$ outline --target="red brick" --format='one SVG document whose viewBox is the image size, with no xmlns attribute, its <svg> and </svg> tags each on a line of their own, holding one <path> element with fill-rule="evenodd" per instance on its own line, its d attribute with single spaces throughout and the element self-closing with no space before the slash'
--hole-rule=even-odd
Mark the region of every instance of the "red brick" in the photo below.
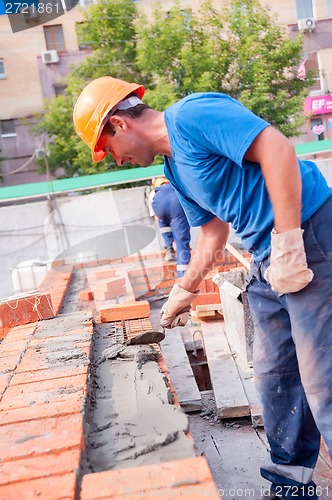
<svg viewBox="0 0 332 500">
<path fill-rule="evenodd" d="M 153 491 L 158 496 L 164 497 L 161 493 L 165 493 L 165 498 L 172 499 L 183 497 L 195 500 L 207 494 L 208 498 L 215 500 L 220 499 L 209 468 L 204 457 L 196 457 L 186 459 L 172 461 L 133 468 L 109 471 L 98 473 L 88 474 L 83 477 L 81 495 L 81 500 L 116 499 L 127 498 L 144 498 L 153 497 Z"/>
<path fill-rule="evenodd" d="M 19 364 L 21 360 L 22 356 L 20 352 L 16 353 L 13 353 L 9 356 L 1 357 L 0 360 L 0 372 L 1 374 L 5 374 L 11 372 L 12 372 L 16 369 Z M 1 356 L 2 354 L 0 350 Z"/>
<path fill-rule="evenodd" d="M 32 323 L 34 324 L 17 326 L 10 330 L 10 331 L 6 336 L 6 342 L 11 342 L 23 340 L 27 341 L 28 340 L 32 337 L 35 332 L 37 325 L 37 323 Z"/>
<path fill-rule="evenodd" d="M 67 377 L 56 379 L 45 380 L 39 382 L 15 385 L 10 385 L 7 389 L 0 403 L 0 410 L 8 410 L 14 408 L 21 408 L 41 404 L 46 404 L 51 402 L 62 401 L 69 399 L 76 399 L 78 395 L 83 399 L 86 392 L 86 374 L 82 374 L 71 377 Z"/>
<path fill-rule="evenodd" d="M 86 322 L 83 323 L 81 328 L 76 328 L 69 330 L 65 330 L 60 333 L 58 332 L 56 333 L 51 329 L 42 330 L 44 329 L 42 327 L 38 328 L 38 329 L 34 337 L 36 339 L 44 339 L 48 338 L 54 340 L 67 337 L 71 337 L 75 334 L 79 340 L 80 336 L 85 339 L 86 333 L 92 333 L 92 326 Z"/>
<path fill-rule="evenodd" d="M 80 291 L 79 296 L 80 300 L 84 301 L 88 301 L 93 300 L 94 296 L 92 291 L 88 289 Z"/>
<path fill-rule="evenodd" d="M 205 279 L 206 285 L 206 292 L 211 293 L 218 292 L 218 290 L 216 286 L 210 277 L 209 279 Z"/>
<path fill-rule="evenodd" d="M 193 310 L 196 310 L 196 306 L 198 305 L 215 304 L 221 303 L 220 302 L 220 294 L 218 293 L 199 293 L 192 303 L 191 305 Z"/>
<path fill-rule="evenodd" d="M 72 473 L 63 475 L 37 479 L 30 480 L 7 485 L 0 487 L 0 498 L 6 500 L 15 500 L 22 499 L 26 500 L 30 499 L 47 500 L 67 500 L 75 498 L 76 484 L 76 474 Z"/>
<path fill-rule="evenodd" d="M 32 371 L 19 373 L 15 372 L 15 373 L 11 380 L 11 385 L 25 384 L 54 379 L 69 377 L 76 375 L 83 374 L 87 374 L 88 370 L 88 366 L 81 366 L 69 368 L 65 368 L 61 365 L 56 365 L 56 364 L 47 369 L 36 370 Z"/>
<path fill-rule="evenodd" d="M 107 322 L 124 320 L 141 318 L 145 318 L 149 317 L 150 313 L 150 306 L 148 301 L 140 301 L 138 302 L 119 304 L 115 305 L 109 308 L 100 310 L 100 318 L 102 323 Z"/>
<path fill-rule="evenodd" d="M 159 289 L 163 289 L 167 288 L 171 289 L 172 288 L 174 284 L 174 280 L 164 280 L 159 283 L 156 288 Z"/>
<path fill-rule="evenodd" d="M 80 396 L 70 397 L 70 405 L 68 399 L 62 401 L 52 402 L 45 404 L 35 404 L 31 406 L 0 411 L 0 425 L 15 424 L 20 422 L 24 422 L 46 418 L 77 414 L 81 413 L 84 401 Z"/>
<path fill-rule="evenodd" d="M 55 455 L 48 453 L 41 456 L 28 458 L 26 459 L 0 464 L 0 486 L 16 482 L 29 481 L 39 478 L 62 475 L 72 472 L 79 466 L 80 454 L 80 449 L 61 452 L 63 453 Z"/>
<path fill-rule="evenodd" d="M 60 450 L 81 449 L 83 444 L 83 417 L 79 414 L 60 417 L 48 418 L 44 419 L 5 425 L 0 427 L 0 440 L 1 444 L 0 451 L 0 461 L 6 461 L 25 458 L 40 454 L 47 453 L 51 450 L 55 453 Z"/>
<path fill-rule="evenodd" d="M 107 291 L 116 290 L 114 289 L 125 287 L 126 283 L 124 276 L 119 278 L 115 278 L 103 280 L 98 280 L 95 285 L 95 290 Z"/>
<path fill-rule="evenodd" d="M 96 290 L 94 292 L 94 296 L 95 300 L 99 300 L 103 301 L 106 300 L 110 300 L 114 298 L 126 295 L 126 288 L 124 287 L 120 287 L 122 288 L 117 288 L 113 290 L 108 291 Z"/>
<path fill-rule="evenodd" d="M 102 270 L 99 270 L 95 272 L 95 279 L 98 280 L 109 278 L 113 278 L 115 275 L 115 270 L 113 269 L 106 269 Z"/>
<path fill-rule="evenodd" d="M 148 290 L 147 286 L 145 285 L 134 285 L 133 288 L 133 292 L 134 290 L 135 297 L 145 294 Z"/>
<path fill-rule="evenodd" d="M 7 340 L 8 334 L 2 342 L 0 348 L 0 357 L 5 357 L 8 355 L 12 355 L 16 353 L 23 353 L 26 348 L 28 344 L 28 342 L 25 338 L 24 340 L 10 341 Z"/>
<path fill-rule="evenodd" d="M 52 306 L 51 297 L 49 294 L 44 294 L 37 293 L 33 294 L 27 294 L 26 296 L 0 302 L 0 329 L 3 328 L 5 333 L 6 333 L 12 328 L 18 325 L 24 325 L 43 319 L 48 319 L 54 317 L 54 311 Z"/>
<path fill-rule="evenodd" d="M 10 378 L 10 374 L 0 374 L 0 399 L 2 396 L 9 384 Z"/>
<path fill-rule="evenodd" d="M 42 352 L 32 349 L 28 349 L 21 362 L 16 370 L 16 373 L 35 371 L 46 369 L 55 370 L 59 370 L 59 368 L 66 369 L 84 367 L 89 364 L 90 345 L 85 347 L 80 347 L 71 349 L 70 353 L 66 356 L 64 352 L 57 353 L 57 355 L 50 356 Z"/>
</svg>

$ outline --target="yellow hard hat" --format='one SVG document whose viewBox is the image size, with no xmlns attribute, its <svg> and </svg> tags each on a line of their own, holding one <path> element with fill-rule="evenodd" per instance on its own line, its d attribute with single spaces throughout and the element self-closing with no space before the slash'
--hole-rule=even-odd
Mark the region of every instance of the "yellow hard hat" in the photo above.
<svg viewBox="0 0 332 500">
<path fill-rule="evenodd" d="M 73 119 L 76 132 L 90 148 L 92 152 L 92 158 L 94 162 L 99 162 L 108 154 L 101 150 L 95 148 L 108 115 L 111 110 L 120 102 L 134 91 L 141 100 L 144 94 L 144 86 L 133 83 L 129 83 L 119 79 L 109 76 L 105 76 L 97 79 L 88 84 L 84 89 L 78 98 L 73 111 Z"/>
<path fill-rule="evenodd" d="M 152 184 L 152 186 L 154 189 L 160 186 L 165 183 L 169 183 L 169 181 L 166 177 L 162 176 L 160 177 L 156 177 L 158 178 L 153 179 Z"/>
</svg>

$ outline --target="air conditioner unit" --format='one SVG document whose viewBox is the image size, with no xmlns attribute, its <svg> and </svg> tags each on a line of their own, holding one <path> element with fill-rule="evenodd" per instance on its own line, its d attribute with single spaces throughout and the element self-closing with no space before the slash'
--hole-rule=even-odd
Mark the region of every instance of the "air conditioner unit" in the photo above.
<svg viewBox="0 0 332 500">
<path fill-rule="evenodd" d="M 42 62 L 46 64 L 56 63 L 59 62 L 59 58 L 58 53 L 56 50 L 48 50 L 41 53 Z"/>
<path fill-rule="evenodd" d="M 299 19 L 298 22 L 298 27 L 300 31 L 313 31 L 311 30 L 315 29 L 315 19 L 310 17 L 311 18 L 307 18 Z"/>
</svg>

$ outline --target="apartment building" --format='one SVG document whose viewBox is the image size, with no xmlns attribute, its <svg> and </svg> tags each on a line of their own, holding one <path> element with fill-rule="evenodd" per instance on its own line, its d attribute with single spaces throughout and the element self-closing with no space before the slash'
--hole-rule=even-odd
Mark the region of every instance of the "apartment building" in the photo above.
<svg viewBox="0 0 332 500">
<path fill-rule="evenodd" d="M 87 47 L 78 45 L 76 26 L 82 19 L 82 11 L 91 0 L 80 0 L 78 4 L 61 15 L 49 20 L 46 15 L 44 23 L 40 14 L 31 11 L 22 16 L 16 27 L 17 31 L 13 33 L 11 22 L 13 15 L 6 15 L 3 8 L 0 14 L 0 156 L 7 157 L 1 163 L 2 186 L 45 180 L 45 176 L 38 174 L 33 161 L 29 162 L 31 156 L 40 146 L 41 139 L 32 137 L 22 119 L 28 117 L 41 110 L 44 97 L 56 97 L 63 91 L 65 78 L 70 66 L 82 60 L 88 53 Z M 303 61 L 300 69 L 303 75 L 308 68 L 314 68 L 319 72 L 319 77 L 304 105 L 304 112 L 310 113 L 301 141 L 315 141 L 332 138 L 332 0 L 261 0 L 262 5 L 269 6 L 279 17 L 280 21 L 287 26 L 291 37 L 296 36 L 299 30 L 305 34 Z M 149 13 L 156 2 L 155 0 L 137 0 L 137 6 Z M 199 4 L 196 0 L 181 0 L 182 5 L 194 7 Z M 174 0 L 163 0 L 163 8 L 167 10 L 172 6 Z M 215 0 L 216 8 L 222 9 L 227 0 Z"/>
<path fill-rule="evenodd" d="M 6 186 L 29 182 L 33 182 L 46 180 L 46 176 L 38 174 L 34 162 L 29 161 L 35 150 L 41 148 L 41 139 L 31 136 L 23 118 L 28 118 L 42 109 L 43 99 L 59 95 L 64 89 L 64 79 L 71 65 L 80 61 L 88 54 L 88 50 L 83 46 L 78 45 L 76 28 L 78 23 L 82 21 L 82 9 L 88 4 L 87 0 L 80 0 L 80 3 L 60 16 L 54 18 L 44 24 L 42 19 L 55 16 L 37 12 L 32 9 L 23 14 L 0 15 L 0 142 L 1 156 L 7 158 L 1 162 L 2 185 Z M 59 0 L 59 4 L 51 3 L 52 9 L 56 5 L 62 5 Z M 13 33 L 13 29 L 19 30 Z"/>
</svg>

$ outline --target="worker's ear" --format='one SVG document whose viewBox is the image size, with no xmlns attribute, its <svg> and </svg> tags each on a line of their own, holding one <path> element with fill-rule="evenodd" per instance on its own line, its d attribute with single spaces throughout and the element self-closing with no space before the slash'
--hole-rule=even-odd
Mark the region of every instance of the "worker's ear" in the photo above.
<svg viewBox="0 0 332 500">
<path fill-rule="evenodd" d="M 116 115 L 112 115 L 109 119 L 110 123 L 111 123 L 117 132 L 118 128 L 119 130 L 126 131 L 128 127 L 127 128 L 127 123 L 125 119 L 123 117 Z"/>
</svg>

